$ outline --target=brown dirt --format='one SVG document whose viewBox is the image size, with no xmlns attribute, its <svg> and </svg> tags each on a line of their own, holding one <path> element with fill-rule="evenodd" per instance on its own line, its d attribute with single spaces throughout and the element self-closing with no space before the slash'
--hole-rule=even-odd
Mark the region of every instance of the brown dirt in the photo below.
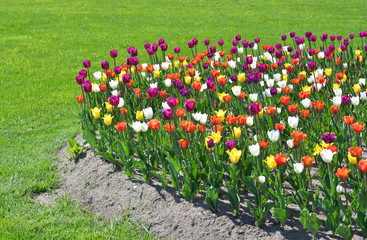
<svg viewBox="0 0 367 240">
<path fill-rule="evenodd" d="M 48 193 L 37 196 L 39 202 L 46 205 L 52 205 L 59 196 L 67 194 L 74 200 L 89 208 L 92 212 L 99 215 L 108 220 L 118 219 L 125 216 L 144 225 L 147 230 L 155 236 L 167 239 L 277 239 L 312 239 L 311 233 L 304 231 L 298 219 L 299 212 L 297 206 L 293 205 L 288 207 L 291 216 L 288 220 L 284 230 L 281 229 L 279 223 L 269 214 L 262 228 L 254 226 L 255 220 L 243 199 L 251 199 L 250 195 L 243 194 L 241 207 L 238 216 L 234 216 L 231 210 L 229 202 L 225 199 L 225 193 L 221 194 L 218 213 L 212 213 L 205 202 L 205 193 L 199 194 L 193 204 L 179 195 L 176 190 L 169 186 L 164 191 L 159 182 L 154 181 L 149 185 L 145 184 L 142 177 L 137 173 L 133 175 L 133 179 L 128 179 L 123 172 L 114 170 L 112 165 L 106 162 L 100 157 L 95 155 L 89 150 L 76 162 L 67 159 L 67 145 L 59 151 L 59 157 L 61 164 L 61 175 L 63 179 L 60 188 L 52 193 Z M 323 224 L 317 235 L 317 239 L 341 239 L 333 235 Z M 353 239 L 362 239 L 361 232 L 357 230 Z M 81 142 L 80 134 L 76 139 Z"/>
</svg>

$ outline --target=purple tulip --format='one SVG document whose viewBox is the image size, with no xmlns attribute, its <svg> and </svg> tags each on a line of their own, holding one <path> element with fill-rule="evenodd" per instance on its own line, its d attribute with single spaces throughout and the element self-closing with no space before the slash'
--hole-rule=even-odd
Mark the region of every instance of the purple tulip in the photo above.
<svg viewBox="0 0 367 240">
<path fill-rule="evenodd" d="M 124 74 L 122 78 L 123 82 L 123 83 L 128 84 L 126 83 L 130 83 L 131 77 L 131 75 L 127 74 L 125 74 L 125 76 Z"/>
<path fill-rule="evenodd" d="M 250 48 L 253 48 L 254 47 L 254 43 L 252 41 L 249 45 Z"/>
<path fill-rule="evenodd" d="M 260 63 L 258 67 L 260 72 L 263 73 L 267 71 L 267 65 L 263 63 L 261 63 L 261 65 Z"/>
<path fill-rule="evenodd" d="M 151 48 L 155 53 L 157 51 L 159 46 L 157 45 L 159 44 L 153 43 L 151 47 Z"/>
<path fill-rule="evenodd" d="M 292 52 L 293 50 L 294 49 L 290 46 L 288 46 L 287 49 L 288 52 Z"/>
<path fill-rule="evenodd" d="M 308 31 L 307 32 L 306 30 L 305 35 L 308 39 L 312 36 L 312 32 Z"/>
<path fill-rule="evenodd" d="M 315 55 L 315 50 L 313 49 L 309 49 L 308 52 L 309 55 L 311 56 Z"/>
<path fill-rule="evenodd" d="M 241 43 L 244 48 L 248 48 L 249 44 L 246 40 L 242 40 Z"/>
<path fill-rule="evenodd" d="M 365 51 L 367 51 L 367 45 L 364 46 Z"/>
<path fill-rule="evenodd" d="M 106 70 L 106 72 L 109 68 L 109 63 L 106 61 L 102 61 L 101 64 L 102 69 Z"/>
<path fill-rule="evenodd" d="M 236 75 L 232 75 L 231 74 L 230 79 L 233 83 L 236 83 L 238 78 Z"/>
<path fill-rule="evenodd" d="M 277 93 L 277 89 L 275 88 L 271 88 L 270 90 L 270 94 L 273 96 L 275 96 Z"/>
<path fill-rule="evenodd" d="M 346 95 L 343 95 L 345 96 L 342 96 L 342 103 L 343 105 L 347 105 L 350 104 L 351 100 L 350 96 Z"/>
<path fill-rule="evenodd" d="M 339 35 L 336 37 L 338 41 L 341 41 L 342 40 L 342 36 Z"/>
<path fill-rule="evenodd" d="M 236 47 L 232 47 L 230 51 L 232 54 L 237 54 L 237 50 L 238 51 Z"/>
<path fill-rule="evenodd" d="M 169 107 L 173 108 L 177 106 L 177 103 L 176 98 L 172 97 L 168 97 L 170 98 L 167 98 L 167 103 Z"/>
<path fill-rule="evenodd" d="M 180 47 L 174 47 L 174 51 L 176 54 L 180 53 Z"/>
<path fill-rule="evenodd" d="M 208 69 L 209 65 L 208 63 L 203 63 L 202 65 L 203 69 Z"/>
<path fill-rule="evenodd" d="M 132 65 L 136 65 L 135 66 L 139 64 L 139 59 L 140 58 L 137 57 L 133 58 Z"/>
<path fill-rule="evenodd" d="M 177 89 L 183 89 L 185 87 L 185 83 L 181 82 L 178 82 L 176 85 Z"/>
<path fill-rule="evenodd" d="M 85 60 L 83 61 L 83 65 L 85 68 L 89 68 L 90 66 L 90 60 Z"/>
<path fill-rule="evenodd" d="M 147 53 L 150 55 L 154 55 L 155 52 L 152 50 L 153 49 L 149 47 L 147 50 Z"/>
<path fill-rule="evenodd" d="M 130 54 L 132 57 L 136 57 L 138 54 L 138 53 L 137 49 L 133 48 L 130 52 Z"/>
<path fill-rule="evenodd" d="M 232 43 L 233 46 L 237 46 L 238 45 L 238 41 L 237 40 L 233 40 Z"/>
<path fill-rule="evenodd" d="M 163 43 L 160 45 L 161 51 L 165 52 L 167 50 L 168 46 L 167 44 Z"/>
<path fill-rule="evenodd" d="M 229 150 L 233 150 L 231 149 L 235 148 L 235 144 L 234 140 L 229 140 L 226 142 L 226 146 Z"/>
<path fill-rule="evenodd" d="M 249 113 L 252 115 L 257 115 L 259 112 L 259 108 L 257 104 L 255 103 L 251 103 L 248 108 Z"/>
<path fill-rule="evenodd" d="M 253 57 L 251 56 L 246 56 L 246 58 L 245 59 L 247 64 L 252 64 L 253 62 Z"/>
<path fill-rule="evenodd" d="M 216 47 L 215 46 L 211 46 L 210 45 L 209 50 L 211 53 L 215 53 L 216 51 Z"/>
<path fill-rule="evenodd" d="M 280 50 L 276 50 L 278 51 L 275 51 L 275 57 L 279 59 L 281 58 L 283 54 L 282 53 Z"/>
<path fill-rule="evenodd" d="M 187 64 L 185 67 L 189 69 L 194 67 L 193 66 L 192 64 L 191 64 Z"/>
<path fill-rule="evenodd" d="M 275 52 L 275 48 L 271 46 L 269 47 L 267 48 L 269 49 L 267 49 L 270 54 L 273 54 Z"/>
<path fill-rule="evenodd" d="M 293 59 L 297 59 L 298 57 L 299 56 L 295 53 L 291 55 L 292 60 Z"/>
<path fill-rule="evenodd" d="M 127 53 L 130 54 L 131 52 L 131 51 L 135 48 L 131 46 L 127 48 Z"/>
<path fill-rule="evenodd" d="M 307 65 L 310 70 L 310 71 L 314 71 L 316 68 L 316 63 L 312 61 L 311 61 L 307 63 Z"/>
<path fill-rule="evenodd" d="M 235 35 L 235 40 L 240 41 L 241 39 L 241 35 Z"/>
<path fill-rule="evenodd" d="M 335 46 L 333 45 L 329 45 L 328 48 L 330 51 L 330 52 L 334 52 L 335 50 Z"/>
<path fill-rule="evenodd" d="M 316 41 L 316 37 L 317 36 L 313 35 L 310 37 L 310 41 L 312 42 L 315 42 Z"/>
<path fill-rule="evenodd" d="M 189 95 L 189 89 L 185 88 L 181 89 L 180 88 L 180 92 L 181 96 L 185 97 Z"/>
<path fill-rule="evenodd" d="M 195 46 L 198 44 L 198 39 L 196 38 L 194 38 L 191 40 Z"/>
<path fill-rule="evenodd" d="M 213 139 L 209 139 L 206 144 L 207 144 L 207 146 L 209 149 L 214 147 L 215 145 L 214 140 Z"/>
<path fill-rule="evenodd" d="M 119 97 L 117 96 L 111 96 L 108 101 L 110 104 L 116 107 L 119 103 Z"/>
<path fill-rule="evenodd" d="M 88 93 L 92 91 L 92 86 L 90 82 L 91 81 L 86 81 L 84 82 L 83 83 L 83 88 L 84 92 Z"/>
<path fill-rule="evenodd" d="M 194 43 L 191 41 L 188 42 L 188 47 L 191 48 L 195 47 L 194 46 Z"/>
<path fill-rule="evenodd" d="M 224 42 L 222 39 L 219 39 L 218 41 L 218 45 L 221 46 L 223 46 Z"/>
<path fill-rule="evenodd" d="M 148 88 L 147 93 L 148 91 L 148 95 L 152 98 L 154 98 L 158 96 L 159 94 L 159 88 Z"/>
<path fill-rule="evenodd" d="M 121 68 L 119 66 L 115 66 L 114 68 L 114 72 L 117 76 L 118 75 L 121 73 Z"/>
<path fill-rule="evenodd" d="M 211 90 L 212 88 L 213 90 L 215 86 L 215 82 L 212 80 L 208 80 L 206 81 L 207 87 L 207 88 Z"/>
<path fill-rule="evenodd" d="M 116 58 L 118 53 L 117 54 L 117 50 L 114 49 L 110 51 L 110 55 L 112 58 Z"/>
<path fill-rule="evenodd" d="M 281 39 L 282 41 L 286 41 L 287 37 L 287 35 L 283 34 L 285 35 L 281 35 Z"/>
<path fill-rule="evenodd" d="M 340 46 L 340 47 L 343 52 L 347 50 L 347 46 L 343 44 L 343 45 Z"/>
<path fill-rule="evenodd" d="M 170 109 L 163 109 L 162 114 L 164 120 L 171 120 L 173 117 L 173 111 Z"/>
<path fill-rule="evenodd" d="M 290 32 L 289 34 L 291 38 L 294 38 L 295 36 L 295 32 Z"/>
<path fill-rule="evenodd" d="M 364 34 L 363 32 L 359 32 L 358 34 L 360 38 L 361 37 L 362 38 Z"/>
<path fill-rule="evenodd" d="M 150 43 L 144 43 L 144 48 L 146 49 L 150 48 L 151 44 L 150 46 Z"/>
<path fill-rule="evenodd" d="M 335 41 L 335 35 L 330 35 L 330 37 L 329 37 L 331 41 Z"/>
<path fill-rule="evenodd" d="M 80 85 L 84 83 L 84 76 L 82 75 L 77 75 L 76 78 L 76 82 Z"/>
<path fill-rule="evenodd" d="M 248 64 L 243 64 L 242 67 L 243 70 L 246 71 L 248 70 Z"/>
<path fill-rule="evenodd" d="M 329 144 L 334 142 L 336 138 L 336 135 L 333 133 L 325 133 L 322 138 L 325 143 Z"/>
<path fill-rule="evenodd" d="M 325 56 L 328 57 L 332 54 L 331 53 L 329 49 L 325 49 L 324 52 Z"/>
<path fill-rule="evenodd" d="M 299 49 L 294 52 L 299 56 L 301 56 L 302 53 L 301 50 L 300 51 Z"/>
<path fill-rule="evenodd" d="M 282 46 L 280 43 L 276 43 L 278 44 L 275 44 L 275 48 L 278 50 L 281 50 Z"/>
<path fill-rule="evenodd" d="M 260 38 L 258 37 L 257 37 L 254 39 L 255 43 L 259 43 L 260 42 Z"/>
<path fill-rule="evenodd" d="M 351 40 L 354 39 L 354 34 L 349 34 L 349 37 Z"/>
<path fill-rule="evenodd" d="M 195 103 L 192 101 L 186 101 L 184 105 L 185 108 L 187 112 L 193 112 L 195 107 Z"/>
<path fill-rule="evenodd" d="M 321 35 L 321 41 L 323 41 L 327 40 L 328 36 L 328 34 L 324 33 Z"/>
<path fill-rule="evenodd" d="M 209 39 L 205 39 L 204 41 L 204 45 L 207 46 L 211 43 L 210 42 Z"/>
<path fill-rule="evenodd" d="M 165 42 L 166 41 L 162 38 L 161 38 L 159 39 L 158 40 L 158 45 L 164 44 Z"/>
<path fill-rule="evenodd" d="M 81 75 L 85 78 L 87 75 L 87 71 L 85 69 L 81 69 L 79 72 L 79 75 Z"/>
</svg>

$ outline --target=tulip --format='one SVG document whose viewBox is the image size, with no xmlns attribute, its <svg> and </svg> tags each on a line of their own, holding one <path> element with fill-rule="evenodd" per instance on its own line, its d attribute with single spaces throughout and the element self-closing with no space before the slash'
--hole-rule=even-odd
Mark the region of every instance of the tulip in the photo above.
<svg viewBox="0 0 367 240">
<path fill-rule="evenodd" d="M 351 99 L 352 105 L 357 106 L 359 105 L 360 101 L 358 96 L 353 97 Z"/>
<path fill-rule="evenodd" d="M 241 156 L 242 152 L 242 151 L 235 148 L 234 148 L 230 151 L 226 151 L 226 152 L 229 156 L 232 163 L 237 164 Z"/>
<path fill-rule="evenodd" d="M 365 173 L 367 172 L 367 161 L 362 159 L 358 164 L 360 170 Z"/>
<path fill-rule="evenodd" d="M 340 96 L 337 96 L 333 97 L 333 98 L 332 102 L 333 100 L 333 105 L 338 106 L 340 106 L 342 102 L 342 98 Z"/>
<path fill-rule="evenodd" d="M 153 109 L 151 107 L 147 107 L 149 108 L 143 109 L 144 118 L 147 120 L 150 120 L 153 116 Z"/>
<path fill-rule="evenodd" d="M 364 131 L 363 130 L 363 129 L 366 124 L 361 125 L 363 124 L 359 122 L 352 124 L 352 129 L 358 134 Z"/>
<path fill-rule="evenodd" d="M 247 117 L 246 122 L 247 127 L 248 126 L 252 126 L 254 122 L 253 123 L 253 118 L 254 117 L 251 116 Z"/>
<path fill-rule="evenodd" d="M 268 136 L 269 138 L 273 143 L 278 141 L 280 137 L 280 134 L 279 130 L 270 130 L 272 131 L 268 131 Z"/>
<path fill-rule="evenodd" d="M 104 123 L 108 126 L 112 124 L 112 120 L 114 116 L 112 116 L 109 114 L 107 115 L 106 115 L 103 117 Z"/>
<path fill-rule="evenodd" d="M 255 103 L 251 103 L 248 108 L 248 110 L 251 115 L 255 115 L 259 114 L 260 110 L 258 105 Z"/>
<path fill-rule="evenodd" d="M 239 127 L 234 127 L 233 130 L 233 132 L 235 139 L 239 139 L 241 135 L 241 128 Z"/>
<path fill-rule="evenodd" d="M 344 168 L 338 168 L 336 174 L 338 178 L 342 181 L 344 181 L 348 178 L 349 172 L 352 170 L 345 168 L 347 167 L 342 167 Z"/>
<path fill-rule="evenodd" d="M 188 148 L 189 144 L 189 140 L 185 138 L 178 140 L 179 145 L 182 150 L 186 150 Z"/>
<path fill-rule="evenodd" d="M 126 127 L 126 122 L 117 122 L 115 127 L 116 127 L 117 130 L 121 132 L 125 131 Z"/>
<path fill-rule="evenodd" d="M 260 154 L 260 146 L 258 143 L 254 145 L 250 145 L 249 148 L 250 153 L 255 157 L 259 156 Z"/>
<path fill-rule="evenodd" d="M 274 169 L 277 165 L 277 164 L 274 159 L 275 159 L 273 155 L 271 155 L 267 157 L 265 162 L 265 159 L 264 161 L 267 165 L 269 169 Z"/>
<path fill-rule="evenodd" d="M 348 149 L 350 150 L 348 150 L 351 155 L 351 156 L 359 158 L 357 157 L 360 157 L 362 154 L 362 147 L 360 146 L 356 147 L 352 147 Z"/>
<path fill-rule="evenodd" d="M 137 111 L 136 114 L 136 120 L 141 121 L 143 118 L 143 111 Z"/>
<path fill-rule="evenodd" d="M 278 166 L 282 166 L 288 161 L 285 154 L 276 154 L 274 158 L 274 160 Z"/>
<path fill-rule="evenodd" d="M 222 138 L 221 133 L 219 130 L 218 132 L 214 133 L 216 132 L 212 132 L 211 140 L 212 138 L 215 144 L 216 144 L 220 142 L 221 138 Z"/>
<path fill-rule="evenodd" d="M 342 193 L 344 190 L 344 188 L 340 185 L 339 184 L 336 188 L 337 193 Z"/>
<path fill-rule="evenodd" d="M 302 163 L 305 168 L 309 168 L 312 167 L 313 163 L 313 158 L 310 156 L 309 155 L 302 157 L 301 160 Z"/>
<path fill-rule="evenodd" d="M 265 176 L 262 175 L 258 177 L 259 181 L 261 184 L 265 183 L 266 180 Z"/>
<path fill-rule="evenodd" d="M 156 119 L 153 119 L 149 121 L 148 126 L 153 130 L 158 130 L 160 126 L 160 121 Z"/>
<path fill-rule="evenodd" d="M 341 118 L 343 119 L 343 120 L 346 125 L 351 125 L 354 121 L 354 116 L 345 116 Z"/>
<path fill-rule="evenodd" d="M 351 152 L 348 152 L 348 159 L 351 164 L 356 164 L 357 162 L 357 157 L 352 156 Z"/>
<path fill-rule="evenodd" d="M 238 97 L 241 93 L 241 86 L 234 86 L 233 88 L 232 86 L 232 91 L 235 96 Z"/>
<path fill-rule="evenodd" d="M 226 142 L 226 146 L 229 150 L 233 150 L 231 149 L 235 148 L 235 144 L 234 140 L 230 140 Z"/>
<path fill-rule="evenodd" d="M 342 103 L 343 105 L 347 105 L 351 102 L 351 98 L 347 95 L 344 95 L 342 98 Z"/>
<path fill-rule="evenodd" d="M 296 115 L 296 117 L 288 117 L 288 123 L 291 128 L 296 129 L 298 126 L 299 119 Z"/>
<path fill-rule="evenodd" d="M 332 151 L 328 149 L 324 149 L 320 154 L 321 157 L 325 163 L 330 163 L 332 161 L 333 157 L 336 153 L 333 153 Z"/>
<path fill-rule="evenodd" d="M 195 102 L 191 101 L 186 101 L 184 105 L 184 106 L 186 110 L 186 111 L 190 112 L 194 111 L 195 106 Z"/>
<path fill-rule="evenodd" d="M 335 133 L 325 133 L 322 138 L 324 142 L 329 144 L 334 142 L 336 138 L 336 137 Z"/>
<path fill-rule="evenodd" d="M 93 117 L 97 119 L 100 118 L 100 114 L 101 108 L 96 107 L 92 109 L 91 110 Z"/>
<path fill-rule="evenodd" d="M 304 168 L 304 165 L 301 163 L 295 163 L 293 166 L 296 173 L 297 174 L 303 173 L 302 172 Z"/>
</svg>

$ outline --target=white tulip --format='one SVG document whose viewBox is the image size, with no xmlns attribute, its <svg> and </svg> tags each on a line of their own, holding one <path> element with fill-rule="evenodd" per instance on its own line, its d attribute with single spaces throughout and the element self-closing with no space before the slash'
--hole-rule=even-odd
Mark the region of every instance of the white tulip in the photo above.
<svg viewBox="0 0 367 240">
<path fill-rule="evenodd" d="M 200 112 L 198 113 L 193 113 L 192 116 L 195 120 L 196 121 L 200 121 L 201 113 Z"/>
<path fill-rule="evenodd" d="M 288 81 L 283 80 L 285 81 L 280 81 L 277 83 L 280 88 L 284 88 L 286 86 L 287 82 Z"/>
<path fill-rule="evenodd" d="M 205 114 L 201 114 L 200 119 L 200 123 L 202 124 L 206 124 L 208 115 L 204 113 Z"/>
<path fill-rule="evenodd" d="M 335 96 L 334 98 L 333 96 L 332 102 L 333 100 L 333 105 L 338 106 L 340 106 L 342 101 L 342 98 L 339 96 Z"/>
<path fill-rule="evenodd" d="M 264 80 L 267 81 L 269 80 L 269 75 L 268 74 L 264 74 L 263 77 Z"/>
<path fill-rule="evenodd" d="M 124 99 L 120 97 L 119 99 L 119 103 L 117 107 L 120 108 L 122 108 L 124 105 Z"/>
<path fill-rule="evenodd" d="M 289 148 L 293 148 L 294 144 L 293 145 L 293 141 L 291 138 L 290 140 L 286 140 L 288 141 L 286 142 Z"/>
<path fill-rule="evenodd" d="M 332 161 L 333 157 L 336 153 L 334 153 L 330 150 L 328 149 L 324 149 L 320 154 L 321 157 L 325 163 L 330 163 Z"/>
<path fill-rule="evenodd" d="M 279 130 L 270 130 L 272 131 L 268 131 L 268 136 L 269 138 L 273 143 L 278 141 L 280 137 L 280 134 Z"/>
<path fill-rule="evenodd" d="M 258 143 L 254 145 L 250 145 L 249 148 L 249 150 L 252 155 L 256 157 L 260 155 L 260 146 Z"/>
<path fill-rule="evenodd" d="M 365 86 L 366 85 L 366 81 L 365 78 L 360 78 L 359 80 L 359 84 Z"/>
<path fill-rule="evenodd" d="M 98 92 L 100 92 L 100 89 L 98 84 L 93 84 L 92 87 L 93 91 L 97 93 Z"/>
<path fill-rule="evenodd" d="M 296 117 L 288 117 L 288 124 L 289 124 L 291 128 L 296 129 L 298 126 L 299 119 L 297 115 Z"/>
<path fill-rule="evenodd" d="M 256 51 L 257 51 L 258 47 L 259 46 L 255 43 L 253 47 L 253 50 Z"/>
<path fill-rule="evenodd" d="M 277 113 L 280 114 L 281 112 L 281 108 L 276 108 Z"/>
<path fill-rule="evenodd" d="M 207 84 L 205 83 L 203 84 L 202 85 L 202 86 L 200 90 L 201 92 L 207 89 Z"/>
<path fill-rule="evenodd" d="M 96 71 L 98 72 L 93 73 L 93 75 L 96 80 L 100 80 L 102 76 L 102 73 L 100 71 Z"/>
<path fill-rule="evenodd" d="M 172 83 L 171 79 L 167 78 L 167 80 L 166 78 L 164 82 L 166 87 L 171 87 Z"/>
<path fill-rule="evenodd" d="M 303 164 L 301 163 L 295 163 L 294 165 L 294 169 L 297 174 L 303 173 L 302 172 L 304 168 Z"/>
<path fill-rule="evenodd" d="M 318 77 L 323 76 L 323 69 L 317 69 L 316 73 L 317 71 L 317 75 Z"/>
<path fill-rule="evenodd" d="M 165 109 L 170 109 L 169 104 L 168 106 L 167 102 L 162 102 L 162 108 Z"/>
<path fill-rule="evenodd" d="M 244 47 L 238 47 L 237 49 L 239 54 L 242 54 L 244 49 L 242 48 Z"/>
<path fill-rule="evenodd" d="M 111 80 L 109 83 L 109 84 L 112 89 L 116 89 L 118 85 L 118 81 L 116 80 Z"/>
<path fill-rule="evenodd" d="M 284 46 L 282 47 L 283 51 L 283 52 L 287 53 L 288 51 L 288 46 Z"/>
<path fill-rule="evenodd" d="M 238 97 L 240 95 L 241 91 L 241 86 L 234 86 L 233 88 L 232 86 L 232 91 L 235 96 Z"/>
<path fill-rule="evenodd" d="M 148 120 L 152 119 L 153 115 L 153 109 L 150 107 L 143 109 L 144 118 L 147 120 Z"/>
<path fill-rule="evenodd" d="M 276 81 L 280 81 L 281 80 L 281 76 L 280 73 L 276 73 L 275 75 L 274 73 L 274 80 Z"/>
<path fill-rule="evenodd" d="M 367 92 L 361 92 L 360 94 L 360 98 L 363 100 L 367 100 Z"/>
<path fill-rule="evenodd" d="M 259 83 L 262 88 L 264 85 L 264 81 L 260 81 Z"/>
<path fill-rule="evenodd" d="M 266 180 L 265 176 L 262 175 L 258 177 L 259 181 L 261 184 L 265 183 Z"/>
<path fill-rule="evenodd" d="M 272 97 L 270 90 L 270 88 L 266 89 L 265 90 L 265 96 L 268 97 Z"/>
<path fill-rule="evenodd" d="M 268 87 L 271 88 L 274 86 L 274 79 L 268 79 L 266 82 Z"/>
<path fill-rule="evenodd" d="M 346 68 L 347 68 L 348 64 L 347 66 L 347 63 L 343 63 L 343 67 Z"/>
<path fill-rule="evenodd" d="M 311 100 L 308 98 L 306 98 L 302 100 L 301 103 L 303 106 L 303 107 L 307 109 L 308 108 L 309 108 L 311 104 Z"/>
<path fill-rule="evenodd" d="M 282 92 L 281 89 L 282 88 L 277 88 L 277 94 L 280 94 Z"/>
<path fill-rule="evenodd" d="M 142 69 L 146 70 L 144 69 L 149 65 L 147 63 L 143 63 L 142 65 Z"/>
<path fill-rule="evenodd" d="M 228 61 L 228 66 L 232 69 L 234 69 L 236 66 L 236 62 L 232 60 Z"/>
<path fill-rule="evenodd" d="M 154 70 L 157 71 L 155 70 L 160 70 L 160 65 L 158 64 L 154 64 L 153 67 Z"/>
<path fill-rule="evenodd" d="M 162 69 L 165 71 L 168 69 L 170 64 L 167 62 L 163 62 L 161 65 Z"/>
<path fill-rule="evenodd" d="M 253 118 L 254 117 L 250 116 L 246 119 L 246 125 L 251 126 L 253 125 Z"/>
<path fill-rule="evenodd" d="M 356 96 L 351 98 L 351 102 L 354 106 L 358 106 L 360 102 L 359 98 L 360 97 Z"/>
<path fill-rule="evenodd" d="M 145 72 L 141 72 L 141 75 L 144 79 L 146 77 L 146 73 Z"/>
<path fill-rule="evenodd" d="M 336 188 L 337 193 L 342 193 L 344 190 L 344 188 L 340 185 L 339 184 Z"/>
<path fill-rule="evenodd" d="M 158 82 L 154 83 L 149 84 L 150 88 L 157 88 L 158 86 Z"/>
<path fill-rule="evenodd" d="M 111 94 L 111 95 L 116 96 L 120 95 L 119 94 L 119 93 L 116 89 L 112 91 Z"/>
<path fill-rule="evenodd" d="M 320 52 L 319 51 L 318 56 L 320 59 L 324 59 L 325 55 L 324 52 Z"/>
<path fill-rule="evenodd" d="M 142 132 L 146 132 L 147 131 L 149 127 L 147 123 L 145 123 L 145 122 L 141 124 L 141 128 Z"/>
<path fill-rule="evenodd" d="M 137 121 L 136 122 L 132 122 L 134 123 L 130 126 L 134 129 L 134 131 L 138 133 L 141 132 L 142 128 L 142 126 L 141 122 Z"/>
<path fill-rule="evenodd" d="M 342 96 L 342 89 L 335 89 L 333 90 L 335 95 L 338 96 Z"/>
<path fill-rule="evenodd" d="M 257 63 L 254 59 L 252 64 L 250 64 L 251 69 L 255 69 L 257 67 Z"/>
<path fill-rule="evenodd" d="M 253 93 L 249 95 L 250 99 L 252 102 L 256 102 L 258 98 L 258 94 L 257 93 Z"/>
<path fill-rule="evenodd" d="M 304 43 L 299 45 L 299 49 L 302 50 L 305 48 L 305 44 Z"/>
</svg>

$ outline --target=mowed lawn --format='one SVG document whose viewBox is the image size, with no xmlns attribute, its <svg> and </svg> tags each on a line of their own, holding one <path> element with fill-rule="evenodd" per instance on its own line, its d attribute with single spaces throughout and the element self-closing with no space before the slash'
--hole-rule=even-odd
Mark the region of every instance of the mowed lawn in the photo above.
<svg viewBox="0 0 367 240">
<path fill-rule="evenodd" d="M 365 0 L 353 1 L 297 1 L 293 0 L 281 1 L 261 1 L 257 0 L 235 1 L 210 1 L 192 0 L 180 1 L 150 0 L 146 1 L 138 0 L 103 1 L 89 0 L 36 1 L 0 0 L 0 192 L 0 238 L 7 239 L 79 238 L 83 239 L 110 238 L 122 239 L 145 238 L 153 238 L 135 224 L 127 221 L 106 222 L 80 207 L 77 203 L 72 203 L 67 197 L 60 199 L 54 207 L 44 207 L 34 202 L 32 196 L 59 187 L 60 177 L 56 170 L 57 151 L 71 137 L 81 132 L 80 123 L 78 119 L 78 106 L 74 97 L 81 91 L 75 80 L 75 76 L 82 67 L 82 60 L 90 59 L 92 64 L 91 71 L 99 71 L 101 60 L 111 61 L 109 51 L 116 48 L 119 52 L 118 62 L 122 62 L 127 56 L 126 47 L 131 46 L 138 48 L 141 62 L 147 59 L 143 46 L 145 42 L 156 42 L 158 38 L 164 38 L 171 52 L 175 46 L 181 46 L 184 53 L 188 53 L 187 42 L 194 37 L 199 39 L 199 49 L 204 49 L 202 42 L 207 37 L 214 45 L 220 37 L 225 40 L 225 49 L 228 50 L 234 35 L 239 34 L 250 42 L 256 37 L 261 37 L 261 43 L 273 43 L 280 42 L 280 35 L 293 31 L 303 36 L 305 31 L 311 31 L 319 37 L 321 33 L 346 35 L 367 30 L 367 5 Z"/>
</svg>

